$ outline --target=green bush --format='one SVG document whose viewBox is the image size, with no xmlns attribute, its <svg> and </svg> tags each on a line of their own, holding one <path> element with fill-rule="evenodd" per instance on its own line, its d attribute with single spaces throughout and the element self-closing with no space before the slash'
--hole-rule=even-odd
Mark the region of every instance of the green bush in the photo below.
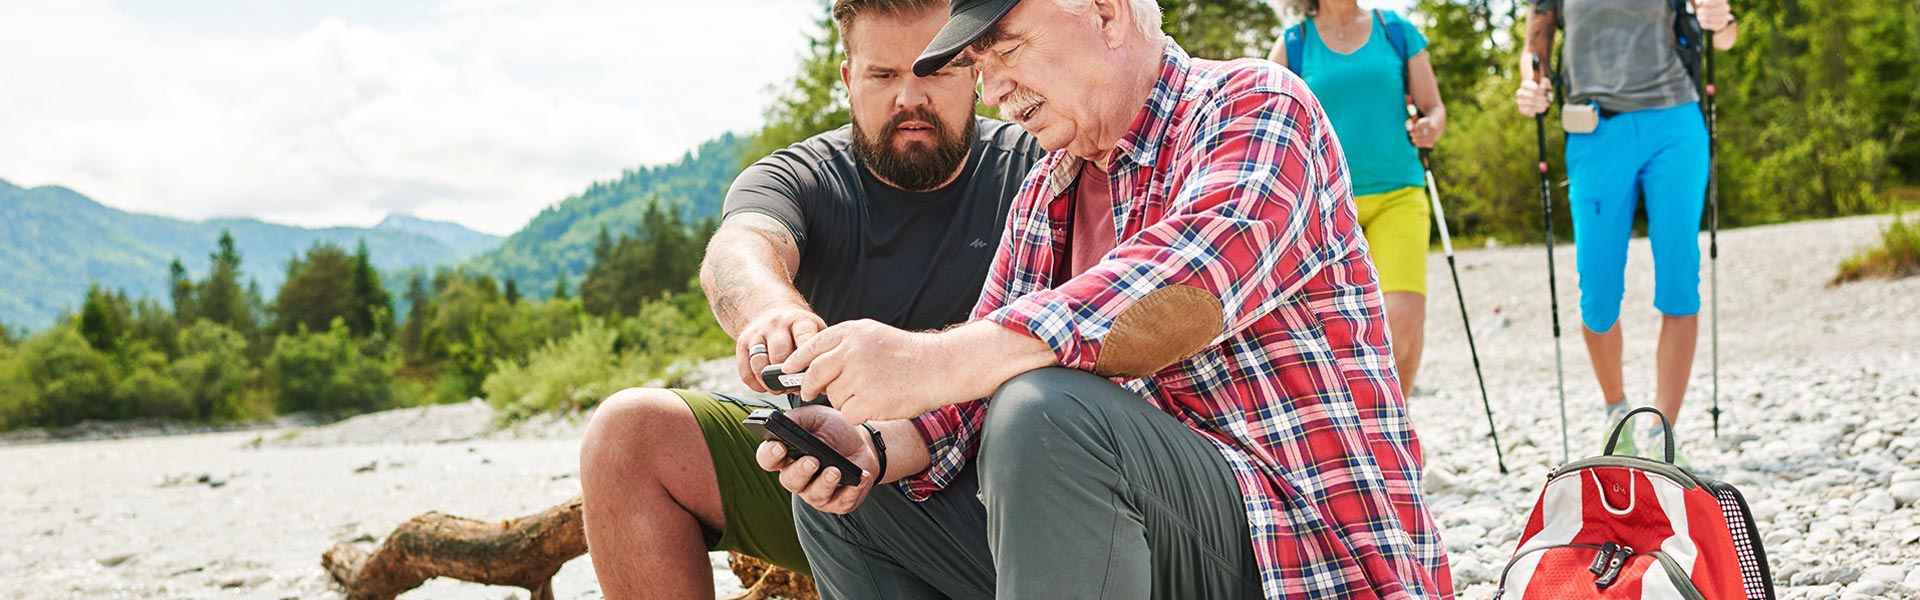
<svg viewBox="0 0 1920 600">
<path fill-rule="evenodd" d="M 28 376 L 19 352 L 10 347 L 0 346 L 0 431 L 27 426 L 39 421 L 44 408 L 38 387 Z"/>
<path fill-rule="evenodd" d="M 39 391 L 40 405 L 29 425 L 64 426 L 90 419 L 119 419 L 131 416 L 130 408 L 117 405 L 114 382 L 120 374 L 108 356 L 96 350 L 73 328 L 56 326 L 28 340 L 20 349 L 21 362 L 29 380 Z"/>
<path fill-rule="evenodd" d="M 654 371 L 683 359 L 705 359 L 729 354 L 734 346 L 732 341 L 714 319 L 703 295 L 697 288 L 691 291 L 674 294 L 660 300 L 643 304 L 633 317 L 621 319 L 619 323 L 619 350 L 623 353 L 633 354 L 649 359 Z"/>
<path fill-rule="evenodd" d="M 166 373 L 163 365 L 142 365 L 132 370 L 116 384 L 114 392 L 120 403 L 130 408 L 130 415 L 139 417 L 171 419 L 191 419 L 196 416 L 193 400 L 182 385 Z"/>
<path fill-rule="evenodd" d="M 673 366 L 728 354 L 733 344 L 713 319 L 701 294 L 692 290 L 641 305 L 635 317 L 621 319 L 616 328 L 593 316 L 583 319 L 579 328 L 566 338 L 549 341 L 523 359 L 499 361 L 483 386 L 487 400 L 509 420 L 543 412 L 577 412 L 591 407 L 615 391 L 653 381 L 671 380 Z"/>
<path fill-rule="evenodd" d="M 1843 262 L 1838 273 L 1830 283 L 1836 285 L 1869 278 L 1899 278 L 1920 275 L 1920 223 L 1907 223 L 1903 216 L 1898 216 L 1883 231 L 1881 244 L 1864 250 Z"/>
<path fill-rule="evenodd" d="M 568 338 L 548 342 L 522 360 L 502 360 L 483 386 L 488 401 L 511 420 L 542 412 L 572 412 L 592 406 L 612 392 L 639 383 L 638 378 L 644 376 L 630 357 L 624 357 L 616 352 L 615 345 L 618 335 L 598 319 L 590 319 Z"/>
<path fill-rule="evenodd" d="M 389 408 L 393 402 L 393 367 L 386 357 L 368 354 L 341 319 L 335 319 L 329 331 L 322 333 L 300 332 L 279 337 L 269 360 L 269 372 L 282 409 L 286 411 L 311 411 L 338 415 Z"/>
<path fill-rule="evenodd" d="M 244 399 L 248 386 L 258 376 L 258 370 L 247 359 L 247 340 L 243 335 L 227 327 L 208 321 L 201 321 L 179 333 L 178 339 L 181 355 L 171 365 L 172 374 L 186 392 L 192 404 L 191 418 L 227 421 L 245 420 L 265 416 Z"/>
</svg>

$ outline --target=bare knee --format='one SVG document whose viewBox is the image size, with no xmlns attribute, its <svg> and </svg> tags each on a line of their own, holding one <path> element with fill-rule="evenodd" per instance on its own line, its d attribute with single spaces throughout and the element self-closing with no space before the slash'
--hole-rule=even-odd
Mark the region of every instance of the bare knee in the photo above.
<svg viewBox="0 0 1920 600">
<path fill-rule="evenodd" d="M 634 468 L 642 468 L 663 449 L 685 445 L 689 440 L 674 439 L 689 431 L 698 434 L 698 427 L 686 402 L 671 390 L 653 388 L 629 388 L 616 393 L 604 400 L 595 411 L 582 438 L 580 460 L 583 480 L 598 475 L 632 474 Z"/>
</svg>

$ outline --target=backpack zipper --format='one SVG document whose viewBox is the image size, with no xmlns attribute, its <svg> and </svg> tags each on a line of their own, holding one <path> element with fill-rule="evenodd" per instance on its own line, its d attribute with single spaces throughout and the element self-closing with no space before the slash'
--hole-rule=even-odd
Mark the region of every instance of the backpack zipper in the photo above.
<svg viewBox="0 0 1920 600">
<path fill-rule="evenodd" d="M 1607 455 L 1578 460 L 1549 471 L 1548 483 L 1571 473 L 1596 467 L 1618 467 L 1635 469 L 1657 474 L 1674 481 L 1686 489 L 1706 487 L 1701 480 L 1675 465 L 1662 461 L 1632 456 Z"/>
<path fill-rule="evenodd" d="M 1515 564 L 1528 555 L 1537 552 L 1560 548 L 1584 548 L 1598 551 L 1606 547 L 1602 545 L 1568 543 L 1570 544 L 1558 544 L 1541 546 L 1523 550 L 1516 553 L 1502 570 L 1498 586 L 1503 591 L 1506 587 L 1507 578 Z"/>
<path fill-rule="evenodd" d="M 1616 546 L 1616 550 L 1608 556 L 1604 570 L 1598 574 L 1594 584 L 1600 589 L 1604 589 L 1615 583 L 1624 569 L 1627 561 L 1634 553 L 1632 548 L 1624 546 Z M 1614 545 L 1610 542 L 1606 545 Z M 1596 556 L 1596 564 L 1599 562 Z"/>
<path fill-rule="evenodd" d="M 1507 590 L 1507 578 L 1515 564 L 1529 554 L 1560 548 L 1581 548 L 1594 550 L 1598 553 L 1588 569 L 1597 576 L 1595 582 L 1596 586 L 1603 589 L 1617 582 L 1631 558 L 1636 554 L 1633 548 L 1606 541 L 1603 545 L 1583 544 L 1561 544 L 1542 546 L 1525 550 L 1515 555 L 1502 570 L 1495 598 L 1502 598 Z M 1678 563 L 1665 552 L 1656 550 L 1644 554 L 1657 560 L 1677 590 L 1688 600 L 1707 600 Z"/>
</svg>

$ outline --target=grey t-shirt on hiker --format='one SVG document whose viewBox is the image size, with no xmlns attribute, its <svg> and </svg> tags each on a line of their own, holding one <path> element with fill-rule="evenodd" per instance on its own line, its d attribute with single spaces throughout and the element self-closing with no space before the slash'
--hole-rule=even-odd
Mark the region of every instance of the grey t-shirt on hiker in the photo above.
<svg viewBox="0 0 1920 600">
<path fill-rule="evenodd" d="M 1034 139 L 1011 123 L 976 117 L 977 135 L 962 173 L 945 187 L 927 192 L 906 192 L 879 181 L 852 152 L 850 126 L 823 133 L 776 152 L 748 167 L 734 182 L 725 199 L 723 215 L 758 212 L 783 223 L 794 234 L 801 256 L 794 286 L 829 325 L 865 317 L 907 330 L 928 330 L 966 321 L 979 297 L 1001 239 L 1011 204 L 1031 166 L 1046 154 Z"/>
<path fill-rule="evenodd" d="M 1698 100 L 1698 93 L 1675 49 L 1674 10 L 1671 0 L 1535 0 L 1537 7 L 1561 12 L 1565 36 L 1562 58 L 1568 81 L 1565 92 L 1568 103 L 1596 102 L 1610 113 L 1667 108 Z"/>
</svg>

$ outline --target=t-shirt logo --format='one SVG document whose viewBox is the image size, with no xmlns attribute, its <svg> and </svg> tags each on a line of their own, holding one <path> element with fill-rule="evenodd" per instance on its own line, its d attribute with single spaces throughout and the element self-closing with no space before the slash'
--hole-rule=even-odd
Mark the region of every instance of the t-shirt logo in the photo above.
<svg viewBox="0 0 1920 600">
<path fill-rule="evenodd" d="M 982 239 L 976 238 L 969 243 L 969 247 L 978 249 L 979 248 L 986 248 L 989 244 Z"/>
</svg>

